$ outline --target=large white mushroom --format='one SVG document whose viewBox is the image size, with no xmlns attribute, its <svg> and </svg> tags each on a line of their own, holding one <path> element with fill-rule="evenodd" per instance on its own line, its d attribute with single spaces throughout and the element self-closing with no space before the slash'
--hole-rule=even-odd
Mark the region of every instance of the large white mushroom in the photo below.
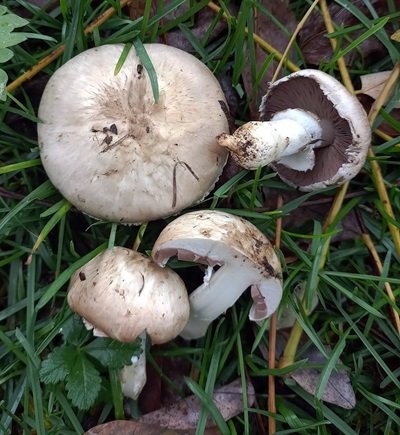
<svg viewBox="0 0 400 435">
<path fill-rule="evenodd" d="M 280 263 L 270 242 L 253 224 L 239 217 L 219 211 L 205 210 L 188 213 L 179 217 L 166 226 L 157 239 L 153 248 L 152 255 L 155 261 L 161 265 L 165 265 L 171 256 L 176 256 L 181 260 L 192 261 L 208 266 L 203 283 L 190 296 L 190 319 L 180 335 L 187 339 L 202 337 L 211 322 L 235 303 L 242 293 L 249 287 L 254 301 L 249 316 L 251 320 L 263 320 L 272 314 L 278 307 L 282 292 Z"/>
<path fill-rule="evenodd" d="M 216 137 L 229 127 L 222 107 L 225 103 L 224 95 L 218 82 L 211 72 L 200 60 L 181 50 L 161 44 L 146 44 L 145 48 L 156 73 L 159 90 L 159 100 L 155 101 L 150 78 L 135 50 L 131 49 L 119 73 L 115 75 L 115 68 L 123 50 L 123 44 L 96 47 L 83 52 L 70 60 L 56 71 L 49 80 L 42 97 L 39 109 L 38 139 L 42 163 L 52 183 L 74 206 L 86 213 L 100 219 L 126 223 L 139 223 L 172 215 L 200 200 L 210 192 L 220 175 L 229 153 L 217 144 Z"/>
<path fill-rule="evenodd" d="M 233 135 L 223 134 L 218 137 L 219 144 L 229 150 L 238 164 L 247 169 L 252 169 L 271 164 L 285 182 L 305 191 L 321 188 L 331 185 L 341 184 L 355 176 L 361 169 L 366 159 L 371 139 L 371 130 L 366 113 L 356 97 L 349 93 L 343 85 L 331 76 L 321 71 L 308 69 L 291 74 L 271 84 L 267 93 L 263 98 L 260 108 L 260 121 L 248 122 L 236 130 Z"/>
</svg>

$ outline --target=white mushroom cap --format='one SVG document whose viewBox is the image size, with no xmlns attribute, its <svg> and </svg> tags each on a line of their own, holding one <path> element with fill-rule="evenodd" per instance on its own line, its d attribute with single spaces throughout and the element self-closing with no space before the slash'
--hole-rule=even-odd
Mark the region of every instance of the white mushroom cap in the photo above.
<svg viewBox="0 0 400 435">
<path fill-rule="evenodd" d="M 189 305 L 186 287 L 178 275 L 169 268 L 162 269 L 150 259 L 135 251 L 120 247 L 114 247 L 103 252 L 90 261 L 73 275 L 71 279 L 68 294 L 68 302 L 72 310 L 88 321 L 95 328 L 106 335 L 122 342 L 132 342 L 145 330 L 154 344 L 163 343 L 173 339 L 179 334 L 187 322 L 189 315 Z"/>
<path fill-rule="evenodd" d="M 172 215 L 200 200 L 210 191 L 221 174 L 228 152 L 217 145 L 216 136 L 229 128 L 222 106 L 226 100 L 217 80 L 206 66 L 192 55 L 178 49 L 160 44 L 147 44 L 145 47 L 156 72 L 159 88 L 159 101 L 155 103 L 150 78 L 132 47 L 119 73 L 114 76 L 114 70 L 123 49 L 123 44 L 101 46 L 82 52 L 57 70 L 50 79 L 43 94 L 39 110 L 38 140 L 43 165 L 52 183 L 71 203 L 84 212 L 100 219 L 128 223 L 139 223 Z"/>
<path fill-rule="evenodd" d="M 273 83 L 264 97 L 260 109 L 260 121 L 268 121 L 274 118 L 278 112 L 290 109 L 299 109 L 309 112 L 318 119 L 322 128 L 322 135 L 328 138 L 326 145 L 312 150 L 315 154 L 315 164 L 311 170 L 303 171 L 292 169 L 278 162 L 272 165 L 282 179 L 289 184 L 295 186 L 304 191 L 316 190 L 330 185 L 341 184 L 357 175 L 364 164 L 366 159 L 371 140 L 371 131 L 366 112 L 355 96 L 350 93 L 341 83 L 331 76 L 318 70 L 306 69 L 287 76 Z"/>
<path fill-rule="evenodd" d="M 152 256 L 157 263 L 165 265 L 170 257 L 176 255 L 179 259 L 209 265 L 203 283 L 189 297 L 191 310 L 188 324 L 180 335 L 186 339 L 202 337 L 210 323 L 233 304 L 247 288 L 251 286 L 254 302 L 250 312 L 250 320 L 261 320 L 271 315 L 278 307 L 282 292 L 280 263 L 270 242 L 255 226 L 242 218 L 219 211 L 204 210 L 185 214 L 172 221 L 161 233 L 154 246 Z M 220 266 L 217 271 L 212 268 L 216 265 Z"/>
</svg>

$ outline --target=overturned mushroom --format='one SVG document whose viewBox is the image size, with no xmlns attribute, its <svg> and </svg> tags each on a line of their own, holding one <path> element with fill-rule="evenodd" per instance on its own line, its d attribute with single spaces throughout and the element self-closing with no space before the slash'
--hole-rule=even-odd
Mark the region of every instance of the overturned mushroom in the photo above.
<svg viewBox="0 0 400 435">
<path fill-rule="evenodd" d="M 157 263 L 165 265 L 170 257 L 176 255 L 178 259 L 200 263 L 208 266 L 203 283 L 190 296 L 190 320 L 180 335 L 188 339 L 201 337 L 205 334 L 209 324 L 232 305 L 249 286 L 254 302 L 250 312 L 250 320 L 261 320 L 271 315 L 278 307 L 282 293 L 280 264 L 272 246 L 266 237 L 253 225 L 244 219 L 227 213 L 209 210 L 192 212 L 181 216 L 173 221 L 162 231 L 153 248 L 152 256 Z M 218 271 L 213 268 L 219 266 Z"/>
<path fill-rule="evenodd" d="M 172 215 L 200 200 L 211 191 L 221 173 L 229 153 L 217 145 L 216 136 L 228 129 L 228 123 L 222 107 L 225 103 L 224 95 L 218 82 L 211 72 L 200 60 L 181 50 L 161 44 L 146 44 L 145 48 L 156 73 L 160 98 L 155 102 L 150 78 L 135 50 L 131 49 L 119 73 L 115 75 L 115 67 L 125 47 L 121 44 L 101 46 L 84 51 L 59 68 L 51 77 L 44 91 L 39 108 L 38 141 L 42 163 L 52 183 L 75 207 L 90 215 L 100 219 L 126 223 L 139 223 Z"/>
<path fill-rule="evenodd" d="M 355 96 L 348 92 L 342 84 L 327 74 L 317 70 L 302 70 L 277 81 L 271 85 L 260 106 L 260 121 L 245 123 L 233 135 L 223 134 L 218 137 L 219 144 L 229 149 L 237 163 L 248 169 L 255 169 L 272 163 L 281 178 L 288 183 L 306 191 L 320 188 L 335 184 L 341 184 L 357 175 L 365 161 L 371 139 L 371 130 L 365 111 Z"/>
<path fill-rule="evenodd" d="M 94 327 L 98 335 L 102 334 L 123 342 L 133 342 L 142 332 L 146 331 L 153 344 L 163 343 L 173 339 L 181 332 L 189 317 L 189 304 L 185 285 L 178 275 L 169 268 L 162 269 L 150 259 L 135 251 L 120 247 L 115 247 L 102 252 L 80 269 L 72 276 L 68 293 L 68 302 L 72 310 L 85 319 L 87 323 Z"/>
</svg>

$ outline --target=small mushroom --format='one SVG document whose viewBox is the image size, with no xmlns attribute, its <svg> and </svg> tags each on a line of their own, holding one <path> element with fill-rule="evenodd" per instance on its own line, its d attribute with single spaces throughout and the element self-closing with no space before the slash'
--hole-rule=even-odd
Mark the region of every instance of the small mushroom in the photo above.
<svg viewBox="0 0 400 435">
<path fill-rule="evenodd" d="M 235 303 L 242 293 L 249 287 L 254 301 L 249 316 L 251 320 L 263 320 L 272 314 L 278 307 L 282 292 L 280 263 L 270 242 L 254 225 L 239 217 L 222 212 L 208 210 L 191 212 L 179 217 L 166 226 L 157 239 L 153 249 L 152 256 L 157 263 L 164 266 L 172 255 L 179 259 L 203 264 L 207 266 L 204 281 L 190 296 L 190 320 L 180 335 L 187 339 L 197 338 L 203 336 L 211 322 Z"/>
<path fill-rule="evenodd" d="M 267 94 L 263 98 L 260 108 L 260 121 L 249 122 L 237 129 L 233 135 L 223 134 L 218 137 L 218 143 L 230 150 L 235 161 L 244 168 L 251 169 L 271 164 L 285 182 L 305 191 L 317 189 L 336 184 L 341 184 L 357 175 L 366 159 L 371 139 L 371 130 L 365 111 L 355 96 L 348 92 L 342 84 L 329 75 L 320 71 L 308 69 L 291 74 L 271 84 Z"/>
<path fill-rule="evenodd" d="M 161 44 L 146 44 L 145 48 L 156 73 L 159 90 L 159 100 L 155 101 L 150 78 L 135 50 L 131 49 L 119 73 L 115 75 L 115 67 L 123 51 L 123 44 L 101 46 L 84 51 L 67 62 L 52 75 L 44 91 L 39 108 L 38 141 L 42 163 L 52 183 L 75 207 L 90 215 L 103 220 L 135 224 L 172 215 L 200 200 L 210 192 L 221 173 L 229 152 L 217 144 L 216 136 L 227 130 L 228 124 L 223 108 L 225 101 L 223 91 L 213 74 L 200 60 L 181 50 Z"/>
<path fill-rule="evenodd" d="M 145 330 L 154 344 L 164 343 L 177 337 L 187 322 L 189 315 L 189 305 L 186 287 L 178 275 L 169 268 L 162 269 L 154 261 L 135 251 L 120 247 L 114 247 L 103 252 L 90 261 L 72 276 L 68 292 L 68 302 L 72 310 L 82 317 L 95 328 L 98 335 L 108 336 L 123 342 L 133 342 Z"/>
<path fill-rule="evenodd" d="M 123 367 L 120 371 L 119 378 L 120 378 L 121 388 L 123 395 L 132 399 L 137 400 L 147 381 L 146 366 L 146 333 L 142 333 L 140 336 L 141 344 L 141 352 L 139 356 L 135 355 L 131 357 L 131 364 Z"/>
</svg>

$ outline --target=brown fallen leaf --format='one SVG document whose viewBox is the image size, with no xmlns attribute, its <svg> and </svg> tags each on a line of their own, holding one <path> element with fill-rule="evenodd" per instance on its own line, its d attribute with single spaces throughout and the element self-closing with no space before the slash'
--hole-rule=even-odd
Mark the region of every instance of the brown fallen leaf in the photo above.
<svg viewBox="0 0 400 435">
<path fill-rule="evenodd" d="M 196 40 L 200 40 L 204 37 L 212 24 L 215 17 L 215 13 L 207 7 L 199 11 L 194 18 L 194 24 L 188 29 Z M 192 45 L 182 31 L 178 28 L 174 28 L 166 34 L 166 40 L 167 44 L 188 52 L 196 52 Z M 208 40 L 212 41 L 217 37 L 228 27 L 224 20 L 220 20 L 213 29 Z M 183 5 L 176 9 L 175 13 L 165 16 L 165 24 L 174 19 L 182 15 L 189 6 L 187 1 Z M 172 2 L 164 2 L 168 4 Z"/>
<path fill-rule="evenodd" d="M 400 29 L 396 30 L 390 37 L 390 39 L 391 39 L 397 42 L 400 42 Z"/>
<path fill-rule="evenodd" d="M 280 29 L 269 17 L 258 9 L 256 13 L 254 25 L 255 33 L 274 47 L 281 52 L 285 51 L 291 35 L 295 29 L 297 24 L 294 13 L 290 10 L 288 0 L 277 0 L 272 2 L 267 0 L 259 2 L 261 6 L 268 10 L 272 16 L 286 28 L 287 32 Z M 272 61 L 266 70 L 255 95 L 250 102 L 250 115 L 251 119 L 258 119 L 258 108 L 260 104 L 262 96 L 266 94 L 269 82 L 272 78 L 278 64 L 276 61 Z M 249 99 L 253 94 L 253 90 L 254 84 L 252 78 L 250 66 L 250 62 L 247 62 L 242 74 L 245 91 Z M 261 69 L 268 55 L 264 50 L 257 46 L 255 52 L 257 69 L 256 76 Z M 289 60 L 293 60 L 293 52 L 291 51 L 288 56 Z"/>
<path fill-rule="evenodd" d="M 320 12 L 314 11 L 310 16 L 299 34 L 299 44 L 306 62 L 311 65 L 319 65 L 323 62 L 328 62 L 332 55 L 332 47 L 329 39 L 326 35 L 326 30 L 323 18 Z M 386 55 L 386 51 L 380 41 L 375 37 L 369 37 L 356 49 L 345 56 L 345 60 L 348 65 L 352 65 L 357 58 L 362 58 L 364 63 L 376 62 Z M 332 2 L 329 6 L 329 11 L 334 24 L 343 29 L 360 23 L 349 10 L 340 5 Z M 387 14 L 387 2 L 380 0 L 372 0 L 368 3 L 373 6 L 379 16 L 383 16 Z M 345 48 L 348 44 L 366 30 L 363 29 L 357 32 L 351 32 L 342 39 L 341 48 Z M 368 17 L 372 19 L 367 6 L 363 0 L 354 0 L 352 3 L 357 9 Z"/>
<path fill-rule="evenodd" d="M 386 121 L 382 121 L 377 127 L 384 133 L 390 136 L 395 137 L 399 135 L 399 130 L 394 127 Z M 366 111 L 368 112 L 373 104 L 374 100 L 373 98 L 365 94 L 358 94 L 357 97 Z M 389 114 L 392 118 L 398 122 L 400 122 L 400 108 L 393 108 Z"/>
<path fill-rule="evenodd" d="M 179 401 L 172 405 L 144 415 L 139 418 L 138 422 L 164 427 L 176 430 L 184 430 L 196 428 L 197 423 L 199 419 L 201 407 L 201 401 L 193 395 Z M 213 396 L 213 401 L 223 417 L 226 421 L 243 412 L 244 407 L 243 400 L 241 383 L 240 378 L 229 384 L 215 390 Z M 247 388 L 248 405 L 251 407 L 255 399 L 255 392 L 252 384 L 248 381 Z M 209 428 L 215 426 L 210 416 L 206 425 Z"/>
<path fill-rule="evenodd" d="M 361 82 L 361 89 L 356 93 L 364 94 L 369 96 L 375 99 L 380 95 L 387 81 L 391 74 L 391 71 L 383 71 L 381 72 L 367 74 L 360 76 Z M 382 104 L 386 104 L 390 100 L 391 96 L 390 93 Z M 400 107 L 400 102 L 397 102 L 396 107 Z"/>
<path fill-rule="evenodd" d="M 145 9 L 146 4 L 146 0 L 136 0 L 129 5 L 129 15 L 131 19 L 131 20 L 135 20 L 143 16 Z"/>
<path fill-rule="evenodd" d="M 133 421 L 116 420 L 118 421 L 112 421 L 92 428 L 84 433 L 87 435 L 195 435 L 195 429 L 187 430 L 174 430 L 158 427 L 160 426 L 146 424 Z M 216 435 L 217 433 L 213 430 L 207 430 L 203 433 L 206 435 Z"/>
<path fill-rule="evenodd" d="M 333 200 L 333 196 L 329 197 L 325 195 L 316 194 L 311 198 L 290 211 L 283 219 L 283 228 L 286 229 L 296 230 L 301 229 L 298 232 L 306 234 L 312 231 L 313 220 L 323 222 L 331 206 Z M 282 196 L 285 205 L 305 194 L 298 191 L 290 190 L 285 191 L 281 189 L 266 187 L 263 190 L 264 202 L 264 207 L 255 210 L 262 212 L 275 210 L 278 196 Z M 334 242 L 348 240 L 353 240 L 360 236 L 361 232 L 353 210 L 340 221 L 337 229 L 340 231 L 332 237 Z M 363 192 L 349 192 L 348 198 L 354 197 L 363 194 Z"/>
<path fill-rule="evenodd" d="M 322 396 L 322 400 L 346 409 L 351 409 L 355 407 L 356 403 L 355 393 L 352 387 L 348 373 L 345 369 L 339 367 L 339 369 L 332 371 Z M 301 368 L 292 372 L 289 376 L 308 393 L 315 395 L 320 378 L 322 369 L 314 368 Z M 326 364 L 326 359 L 315 346 L 311 346 L 303 356 L 303 358 L 307 358 L 309 362 L 322 364 Z M 327 353 L 331 350 L 329 346 L 326 346 Z"/>
<path fill-rule="evenodd" d="M 177 402 L 182 399 L 186 385 L 183 377 L 189 375 L 191 366 L 189 361 L 183 358 L 162 356 L 153 356 L 158 366 L 158 371 L 149 361 L 147 364 L 147 382 L 139 398 L 139 408 L 142 414 L 146 414 Z M 151 353 L 162 350 L 164 346 L 153 346 Z M 165 382 L 161 376 L 159 371 L 160 369 L 164 377 L 169 379 L 170 383 Z M 173 383 L 174 389 L 170 388 Z M 177 394 L 181 391 L 181 395 Z"/>
<path fill-rule="evenodd" d="M 192 18 L 193 23 L 188 26 L 188 30 L 192 33 L 193 37 L 200 40 L 206 35 L 215 18 L 215 14 L 211 9 L 204 7 L 195 14 Z M 185 35 L 179 27 L 175 27 L 161 36 L 162 42 L 168 45 L 176 47 L 188 52 L 195 52 L 195 50 Z M 181 4 L 170 12 L 163 16 L 161 23 L 161 27 L 168 24 L 180 17 L 188 11 L 191 6 L 188 1 Z M 129 12 L 131 20 L 135 20 L 143 16 L 147 0 L 138 0 L 131 3 L 129 7 Z M 218 37 L 227 27 L 225 20 L 220 20 L 213 28 L 209 36 L 209 42 Z M 153 17 L 157 12 L 157 2 L 152 2 L 150 16 Z M 173 0 L 165 0 L 163 3 L 163 10 L 172 5 Z M 234 14 L 236 8 L 231 5 L 227 8 Z"/>
</svg>

